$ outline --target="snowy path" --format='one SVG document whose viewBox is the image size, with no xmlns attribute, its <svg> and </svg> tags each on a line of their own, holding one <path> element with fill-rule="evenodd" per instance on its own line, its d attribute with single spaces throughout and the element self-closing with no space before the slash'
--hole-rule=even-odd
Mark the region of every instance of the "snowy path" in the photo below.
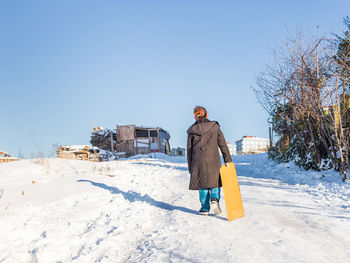
<svg viewBox="0 0 350 263">
<path fill-rule="evenodd" d="M 171 158 L 151 159 L 145 158 L 98 164 L 80 161 L 50 160 L 43 163 L 28 161 L 0 165 L 0 189 L 4 190 L 0 203 L 0 263 L 5 262 L 318 262 L 350 262 L 350 184 L 336 183 L 328 173 L 322 181 L 319 173 L 299 171 L 295 167 L 287 165 L 277 165 L 267 160 L 265 155 L 251 156 L 234 156 L 240 183 L 246 217 L 230 222 L 226 221 L 225 215 L 204 217 L 197 214 L 199 207 L 198 192 L 188 190 L 188 173 L 185 158 Z M 226 208 L 222 199 L 221 206 Z"/>
</svg>

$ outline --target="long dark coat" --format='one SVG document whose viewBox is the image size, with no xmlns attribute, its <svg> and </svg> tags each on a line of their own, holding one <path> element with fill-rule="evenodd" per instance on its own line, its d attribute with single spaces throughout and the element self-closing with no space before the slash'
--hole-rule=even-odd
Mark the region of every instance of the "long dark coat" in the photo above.
<svg viewBox="0 0 350 263">
<path fill-rule="evenodd" d="M 212 188 L 221 187 L 220 170 L 221 164 L 219 152 L 219 147 L 222 153 L 225 163 L 232 161 L 225 139 L 217 121 L 211 121 L 204 119 L 193 124 L 187 131 L 188 135 L 187 146 L 187 156 L 189 171 L 191 175 L 189 187 L 190 190 L 196 190 L 206 188 Z"/>
</svg>

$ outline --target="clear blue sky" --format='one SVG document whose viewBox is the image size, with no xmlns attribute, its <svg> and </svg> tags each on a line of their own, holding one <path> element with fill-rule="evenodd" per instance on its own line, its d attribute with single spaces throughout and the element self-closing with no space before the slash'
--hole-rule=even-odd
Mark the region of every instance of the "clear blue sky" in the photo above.
<svg viewBox="0 0 350 263">
<path fill-rule="evenodd" d="M 0 7 L 0 148 L 16 156 L 20 148 L 27 158 L 33 152 L 50 152 L 51 144 L 89 144 L 92 125 L 113 128 L 118 124 L 133 124 L 147 126 L 159 126 L 168 130 L 172 137 L 170 141 L 172 147 L 186 146 L 186 129 L 193 123 L 192 109 L 196 105 L 204 105 L 208 110 L 210 119 L 219 121 L 227 141 L 233 143 L 244 135 L 268 137 L 267 115 L 257 101 L 251 87 L 255 85 L 255 77 L 272 58 L 271 49 L 280 46 L 288 30 L 294 31 L 301 26 L 305 32 L 312 32 L 317 35 L 329 32 L 340 33 L 345 29 L 342 20 L 350 11 L 350 0 L 334 1 L 325 0 L 313 1 L 205 1 L 201 0 L 171 1 L 111 1 L 61 0 L 53 1 L 2 0 Z"/>
</svg>

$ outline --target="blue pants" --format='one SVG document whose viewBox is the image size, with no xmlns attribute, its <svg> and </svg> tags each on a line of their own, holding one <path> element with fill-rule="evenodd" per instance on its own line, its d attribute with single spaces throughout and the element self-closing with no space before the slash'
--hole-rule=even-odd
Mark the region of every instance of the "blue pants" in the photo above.
<svg viewBox="0 0 350 263">
<path fill-rule="evenodd" d="M 209 211 L 210 209 L 210 200 L 215 199 L 221 200 L 220 199 L 220 192 L 221 188 L 219 187 L 217 188 L 210 188 L 200 189 L 199 192 L 199 197 L 201 204 L 201 209 L 205 211 Z"/>
</svg>

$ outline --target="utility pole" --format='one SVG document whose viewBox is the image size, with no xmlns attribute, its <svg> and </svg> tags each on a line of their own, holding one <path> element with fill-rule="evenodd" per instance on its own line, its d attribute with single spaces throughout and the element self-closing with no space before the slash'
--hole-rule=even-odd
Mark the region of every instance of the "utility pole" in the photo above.
<svg viewBox="0 0 350 263">
<path fill-rule="evenodd" d="M 114 153 L 114 145 L 113 136 L 113 132 L 110 133 L 110 137 L 111 145 L 112 153 Z"/>
</svg>

